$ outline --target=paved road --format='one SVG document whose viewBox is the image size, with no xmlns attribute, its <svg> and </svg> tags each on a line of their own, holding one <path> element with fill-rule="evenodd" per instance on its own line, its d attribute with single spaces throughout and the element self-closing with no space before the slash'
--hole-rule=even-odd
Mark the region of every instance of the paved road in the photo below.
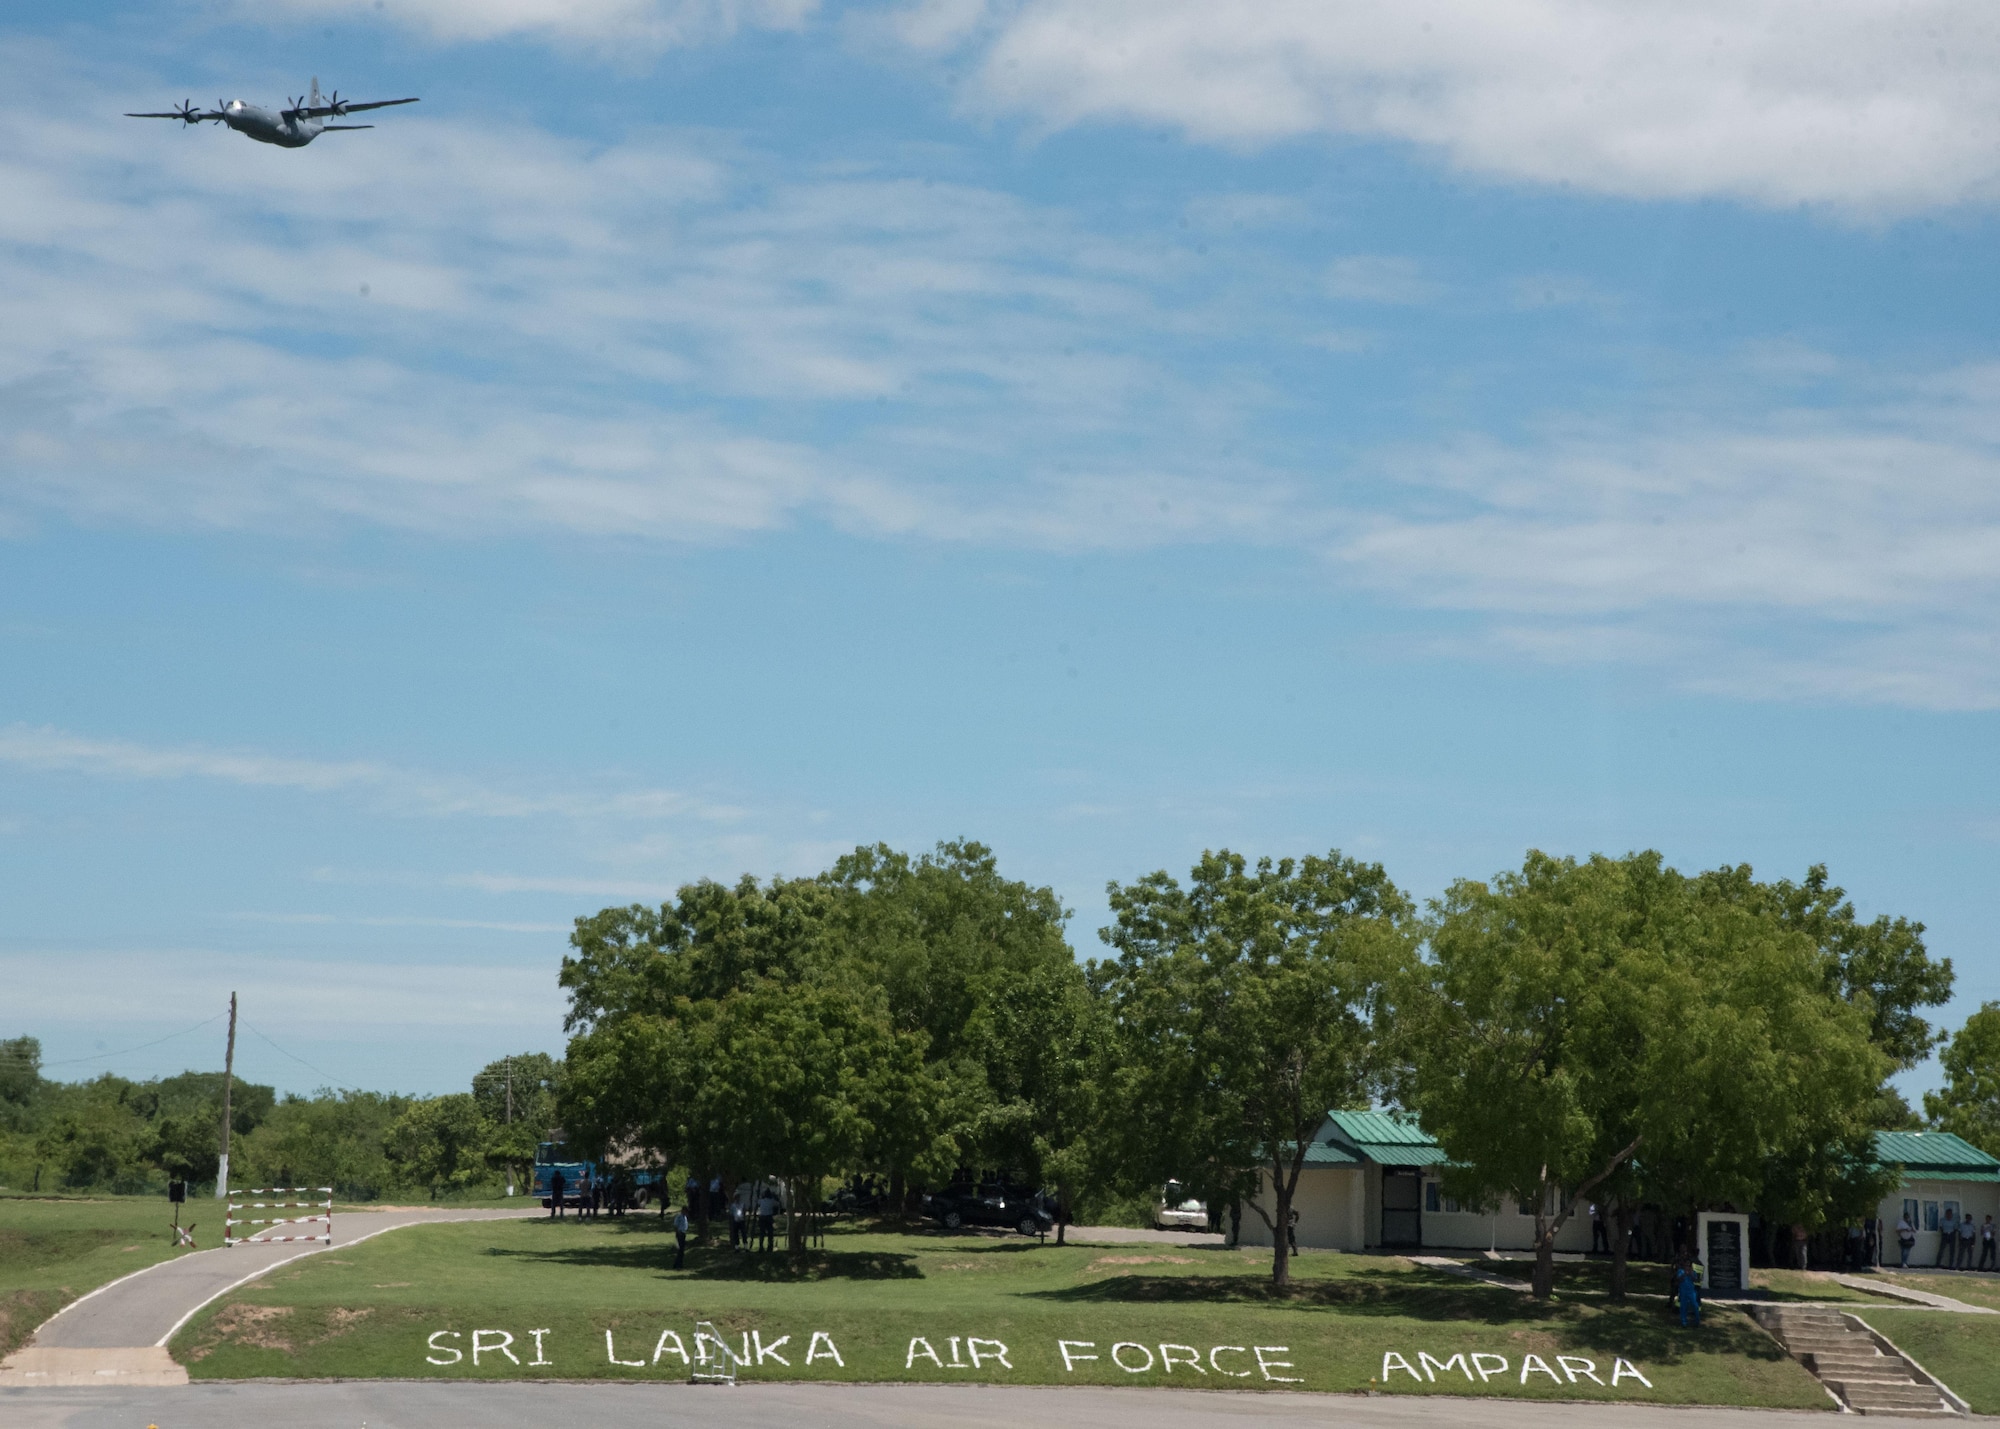
<svg viewBox="0 0 2000 1429">
<path fill-rule="evenodd" d="M 216 1248 L 166 1261 L 112 1283 L 77 1300 L 39 1327 L 30 1345 L 36 1348 L 83 1349 L 164 1345 L 175 1329 L 204 1305 L 230 1289 L 299 1256 L 338 1248 L 398 1227 L 444 1221 L 522 1217 L 538 1213 L 533 1210 L 435 1210 L 413 1209 L 335 1214 L 332 1245 L 294 1243 Z"/>
<path fill-rule="evenodd" d="M 1486 1399 L 1347 1396 L 1049 1387 L 763 1384 L 728 1388 L 681 1385 L 511 1384 L 351 1381 L 347 1382 L 200 1384 L 174 1389 L 0 1389 L 0 1423 L 12 1429 L 355 1429 L 538 1429 L 561 1424 L 700 1425 L 702 1429 L 1004 1429 L 1058 1429 L 1213 1429 L 1217 1426 L 1324 1426 L 1333 1421 L 1346 1429 L 1430 1429 L 1476 1422 L 1483 1429 L 1804 1429 L 1830 1420 L 1804 1412 L 1538 1403 Z"/>
</svg>

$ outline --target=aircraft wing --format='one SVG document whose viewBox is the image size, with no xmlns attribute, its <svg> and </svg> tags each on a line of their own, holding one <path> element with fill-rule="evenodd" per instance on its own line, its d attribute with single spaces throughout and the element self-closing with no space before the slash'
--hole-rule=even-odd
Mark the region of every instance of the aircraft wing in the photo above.
<svg viewBox="0 0 2000 1429">
<path fill-rule="evenodd" d="M 295 111 L 300 117 L 320 118 L 419 102 L 418 97 L 386 101 L 366 102 L 343 102 L 337 105 L 327 105 L 301 108 Z"/>
<path fill-rule="evenodd" d="M 126 113 L 123 117 L 141 117 L 171 119 L 180 119 L 187 123 L 222 117 L 217 112 L 188 113 L 181 111 L 166 112 Z"/>
</svg>

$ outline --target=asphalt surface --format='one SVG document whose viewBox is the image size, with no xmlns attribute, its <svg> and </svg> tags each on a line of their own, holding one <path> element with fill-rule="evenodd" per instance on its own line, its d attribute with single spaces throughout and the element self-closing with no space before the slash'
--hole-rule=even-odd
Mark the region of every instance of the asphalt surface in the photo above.
<svg viewBox="0 0 2000 1429">
<path fill-rule="evenodd" d="M 337 1212 L 333 1218 L 333 1245 L 304 1243 L 244 1245 L 200 1251 L 154 1265 L 78 1299 L 40 1326 L 30 1343 L 37 1348 L 114 1348 L 164 1345 L 174 1331 L 204 1305 L 235 1287 L 301 1256 L 333 1250 L 402 1226 L 464 1220 L 512 1218 L 540 1214 L 533 1210 L 411 1210 Z"/>
<path fill-rule="evenodd" d="M 350 1381 L 346 1382 L 198 1384 L 172 1389 L 0 1389 L 0 1423 L 11 1429 L 434 1429 L 547 1429 L 556 1425 L 699 1425 L 703 1429 L 905 1429 L 944 1425 L 957 1429 L 1045 1429 L 1071 1425 L 1096 1429 L 1211 1429 L 1218 1425 L 1324 1426 L 1334 1422 L 1346 1429 L 1419 1429 L 1475 1423 L 1482 1429 L 1800 1429 L 1829 1420 L 1823 1413 L 1393 1396 L 1354 1396 L 1049 1387 L 785 1384 L 714 1386 Z"/>
</svg>

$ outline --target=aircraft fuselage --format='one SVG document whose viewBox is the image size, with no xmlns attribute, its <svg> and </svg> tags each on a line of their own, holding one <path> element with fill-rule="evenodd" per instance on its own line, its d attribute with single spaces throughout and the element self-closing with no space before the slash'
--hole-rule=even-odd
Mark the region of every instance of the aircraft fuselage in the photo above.
<svg viewBox="0 0 2000 1429">
<path fill-rule="evenodd" d="M 222 120 L 229 128 L 259 142 L 292 148 L 304 147 L 320 134 L 323 126 L 319 120 L 276 112 L 238 100 L 232 100 L 219 111 Z"/>
</svg>

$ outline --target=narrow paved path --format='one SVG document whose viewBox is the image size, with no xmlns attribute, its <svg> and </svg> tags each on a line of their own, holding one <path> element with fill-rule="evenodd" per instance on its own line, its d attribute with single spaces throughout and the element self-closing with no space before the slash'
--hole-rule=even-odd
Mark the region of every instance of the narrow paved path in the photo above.
<svg viewBox="0 0 2000 1429">
<path fill-rule="evenodd" d="M 700 1425 L 702 1429 L 966 1429 L 1207 1429 L 1260 1426 L 1360 1429 L 1445 1429 L 1475 1422 L 1483 1429 L 1803 1429 L 1830 1421 L 1826 1413 L 1537 1402 L 1445 1397 L 1317 1395 L 1099 1388 L 914 1385 L 763 1384 L 728 1387 L 645 1384 L 490 1384 L 395 1381 L 199 1384 L 172 1391 L 140 1389 L 0 1390 L 0 1422 L 12 1429 L 267 1429 L 547 1429 L 553 1425 Z"/>
<path fill-rule="evenodd" d="M 172 1335 L 202 1307 L 233 1289 L 302 1256 L 337 1250 L 385 1232 L 415 1225 L 472 1220 L 519 1218 L 541 1214 L 532 1208 L 487 1210 L 405 1208 L 389 1210 L 335 1213 L 332 1243 L 278 1243 L 217 1248 L 165 1261 L 112 1282 L 72 1302 L 39 1327 L 29 1344 L 0 1364 L 0 1385 L 97 1384 L 106 1380 L 155 1386 L 187 1382 L 164 1348 Z"/>
</svg>

